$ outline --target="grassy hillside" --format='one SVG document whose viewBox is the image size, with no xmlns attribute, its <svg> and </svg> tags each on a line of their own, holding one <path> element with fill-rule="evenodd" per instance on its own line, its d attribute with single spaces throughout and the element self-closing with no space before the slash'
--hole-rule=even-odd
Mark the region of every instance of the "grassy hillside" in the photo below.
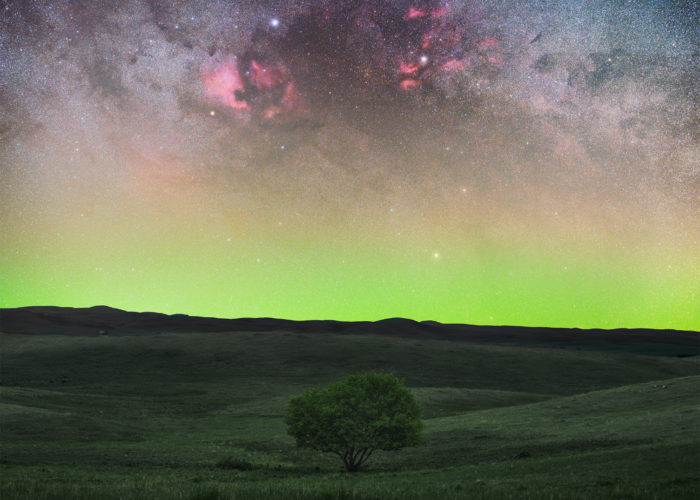
<svg viewBox="0 0 700 500">
<path fill-rule="evenodd" d="M 499 346 L 367 336 L 311 335 L 275 331 L 271 333 L 214 333 L 84 337 L 0 335 L 2 389 L 0 395 L 0 498 L 269 498 L 274 497 L 309 498 L 587 498 L 593 497 L 666 498 L 694 498 L 700 491 L 700 367 L 696 358 L 668 358 L 606 352 Z M 336 457 L 296 449 L 281 419 L 290 396 L 358 371 L 393 370 L 412 388 L 424 408 L 426 443 L 419 447 L 373 456 L 364 473 L 344 475 Z"/>
</svg>

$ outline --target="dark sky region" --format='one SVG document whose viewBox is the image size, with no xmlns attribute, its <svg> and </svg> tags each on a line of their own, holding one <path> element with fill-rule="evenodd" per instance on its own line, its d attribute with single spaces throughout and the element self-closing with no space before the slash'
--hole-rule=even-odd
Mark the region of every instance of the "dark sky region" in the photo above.
<svg viewBox="0 0 700 500">
<path fill-rule="evenodd" d="M 373 320 L 393 316 L 463 323 L 579 327 L 700 328 L 700 35 L 697 1 L 586 0 L 330 1 L 3 0 L 0 15 L 0 307 L 35 305 L 88 306 L 101 303 L 125 309 L 231 317 L 269 316 L 294 319 Z"/>
</svg>

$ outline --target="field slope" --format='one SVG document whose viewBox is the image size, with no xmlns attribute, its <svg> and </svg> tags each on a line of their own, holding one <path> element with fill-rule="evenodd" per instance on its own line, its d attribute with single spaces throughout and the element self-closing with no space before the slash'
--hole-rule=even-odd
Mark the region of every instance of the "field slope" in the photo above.
<svg viewBox="0 0 700 500">
<path fill-rule="evenodd" d="M 609 351 L 529 347 L 389 336 L 288 331 L 282 330 L 87 336 L 0 334 L 0 498 L 373 498 L 697 498 L 700 488 L 700 370 L 697 357 L 652 356 Z M 290 397 L 310 388 L 365 370 L 391 370 L 404 379 L 424 407 L 425 445 L 372 457 L 365 471 L 351 476 L 342 472 L 338 458 L 296 448 L 281 419 Z"/>
</svg>

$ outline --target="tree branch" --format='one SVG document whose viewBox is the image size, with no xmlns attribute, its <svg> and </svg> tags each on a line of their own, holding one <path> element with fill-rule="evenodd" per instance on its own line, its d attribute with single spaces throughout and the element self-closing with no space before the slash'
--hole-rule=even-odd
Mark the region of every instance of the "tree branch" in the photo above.
<svg viewBox="0 0 700 500">
<path fill-rule="evenodd" d="M 360 456 L 359 463 L 358 461 L 358 466 L 365 462 L 371 455 L 374 450 L 373 448 L 365 448 Z"/>
</svg>

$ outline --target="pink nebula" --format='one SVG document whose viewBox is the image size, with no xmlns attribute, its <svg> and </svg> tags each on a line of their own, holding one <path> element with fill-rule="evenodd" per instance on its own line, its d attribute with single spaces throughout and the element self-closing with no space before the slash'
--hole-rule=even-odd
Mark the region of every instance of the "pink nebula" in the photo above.
<svg viewBox="0 0 700 500">
<path fill-rule="evenodd" d="M 248 109 L 248 103 L 237 99 L 236 92 L 244 90 L 244 84 L 239 74 L 235 59 L 231 58 L 228 61 L 213 68 L 212 70 L 204 72 L 203 79 L 207 96 L 218 100 L 227 106 L 237 110 Z"/>
<path fill-rule="evenodd" d="M 400 82 L 400 87 L 405 91 L 410 91 L 420 87 L 421 83 L 419 80 L 413 79 L 406 79 Z"/>
<path fill-rule="evenodd" d="M 410 7 L 405 16 L 406 19 L 414 19 L 423 17 L 427 15 L 427 13 L 425 10 L 414 7 Z"/>
<path fill-rule="evenodd" d="M 466 64 L 465 60 L 451 59 L 444 63 L 440 66 L 440 70 L 447 71 L 456 71 L 465 68 Z"/>
<path fill-rule="evenodd" d="M 406 75 L 410 75 L 416 73 L 420 68 L 419 64 L 413 63 L 409 63 L 407 64 L 402 61 L 401 63 L 400 61 L 399 72 L 402 74 Z"/>
<path fill-rule="evenodd" d="M 289 80 L 285 67 L 268 65 L 254 60 L 251 63 L 251 68 L 249 77 L 250 83 L 259 89 L 270 89 L 284 83 Z"/>
</svg>

